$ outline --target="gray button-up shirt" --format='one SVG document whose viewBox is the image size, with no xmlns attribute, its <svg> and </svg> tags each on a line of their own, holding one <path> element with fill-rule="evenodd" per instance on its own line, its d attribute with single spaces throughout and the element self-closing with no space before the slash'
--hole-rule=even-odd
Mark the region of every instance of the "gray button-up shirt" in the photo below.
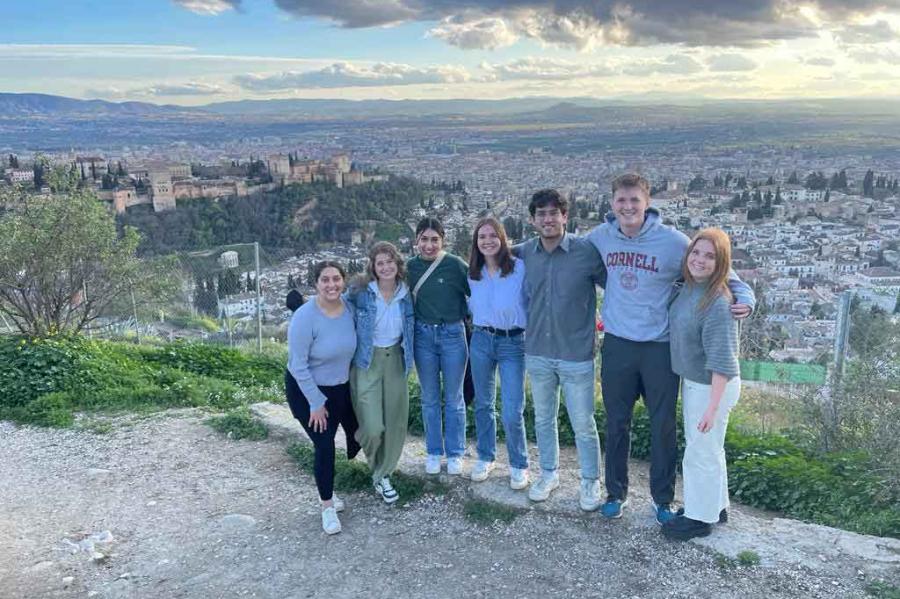
<svg viewBox="0 0 900 599">
<path fill-rule="evenodd" d="M 605 285 L 606 270 L 600 255 L 589 240 L 566 233 L 557 248 L 551 254 L 545 251 L 538 237 L 515 246 L 514 251 L 525 263 L 525 291 L 528 303 L 528 316 L 525 345 L 525 354 L 569 361 L 591 361 L 594 355 L 596 334 L 596 285 Z"/>
</svg>

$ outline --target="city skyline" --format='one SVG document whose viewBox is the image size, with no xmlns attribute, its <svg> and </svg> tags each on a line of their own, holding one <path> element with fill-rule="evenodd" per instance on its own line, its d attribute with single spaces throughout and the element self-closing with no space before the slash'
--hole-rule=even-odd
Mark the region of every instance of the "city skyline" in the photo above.
<svg viewBox="0 0 900 599">
<path fill-rule="evenodd" d="M 698 9 L 697 3 L 636 0 L 629 3 L 526 1 L 491 2 L 398 0 L 377 3 L 365 0 L 324 3 L 311 0 L 149 0 L 107 7 L 100 4 L 77 6 L 57 0 L 39 0 L 7 7 L 5 35 L 0 38 L 0 91 L 46 93 L 73 97 L 195 105 L 242 99 L 298 98 L 391 99 L 500 98 L 542 96 L 610 98 L 751 99 L 854 97 L 900 98 L 900 1 L 859 0 L 854 2 L 821 1 L 800 3 L 763 0 L 739 6 L 719 1 Z"/>
</svg>

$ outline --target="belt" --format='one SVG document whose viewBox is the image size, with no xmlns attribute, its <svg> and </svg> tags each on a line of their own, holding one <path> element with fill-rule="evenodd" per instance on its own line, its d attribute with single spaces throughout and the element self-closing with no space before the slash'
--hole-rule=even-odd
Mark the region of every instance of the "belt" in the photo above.
<svg viewBox="0 0 900 599">
<path fill-rule="evenodd" d="M 487 332 L 493 335 L 508 337 L 515 337 L 521 335 L 525 330 L 518 327 L 506 330 L 504 329 L 499 329 L 492 327 L 475 325 L 475 329 Z"/>
</svg>

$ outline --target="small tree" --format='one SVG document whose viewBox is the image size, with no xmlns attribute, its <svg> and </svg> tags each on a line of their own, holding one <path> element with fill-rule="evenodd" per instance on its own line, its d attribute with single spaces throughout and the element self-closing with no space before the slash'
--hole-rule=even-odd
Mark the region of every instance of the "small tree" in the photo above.
<svg viewBox="0 0 900 599">
<path fill-rule="evenodd" d="M 0 310 L 21 333 L 34 336 L 80 331 L 127 296 L 132 290 L 158 296 L 166 288 L 168 264 L 141 262 L 135 255 L 140 236 L 134 228 L 126 227 L 119 235 L 113 216 L 93 193 L 71 187 L 67 191 L 54 193 L 47 197 L 26 194 L 5 198 L 10 210 L 0 217 Z"/>
</svg>

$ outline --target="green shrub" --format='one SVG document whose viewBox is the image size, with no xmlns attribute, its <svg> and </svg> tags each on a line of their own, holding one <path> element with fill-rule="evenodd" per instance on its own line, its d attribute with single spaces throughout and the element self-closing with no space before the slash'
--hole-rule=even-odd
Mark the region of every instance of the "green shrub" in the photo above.
<svg viewBox="0 0 900 599">
<path fill-rule="evenodd" d="M 143 359 L 150 364 L 166 365 L 186 372 L 224 379 L 228 381 L 249 385 L 259 384 L 264 385 L 275 383 L 282 379 L 285 367 L 285 361 L 271 356 L 262 356 L 254 355 L 235 349 L 197 343 L 176 342 L 144 351 Z"/>
<path fill-rule="evenodd" d="M 75 337 L 55 337 L 44 339 L 0 336 L 0 417 L 23 423 L 51 426 L 69 426 L 73 420 L 75 411 L 141 411 L 181 407 L 209 407 L 225 410 L 247 403 L 258 394 L 268 398 L 282 399 L 281 382 L 282 366 L 275 367 L 276 359 L 259 357 L 221 348 L 201 348 L 188 344 L 144 346 Z M 257 387 L 263 381 L 266 387 Z"/>
<path fill-rule="evenodd" d="M 253 416 L 249 409 L 245 407 L 233 410 L 222 416 L 216 416 L 207 420 L 207 423 L 215 430 L 226 435 L 230 438 L 237 440 L 245 439 L 248 440 L 262 440 L 268 437 L 268 429 L 265 424 L 261 422 Z"/>
<path fill-rule="evenodd" d="M 23 406 L 46 394 L 78 387 L 86 387 L 97 384 L 97 373 L 91 369 L 84 368 L 84 358 L 89 342 L 79 337 L 59 337 L 44 339 L 31 339 L 18 336 L 1 336 L 0 341 L 0 387 L 3 395 L 1 401 L 5 407 Z"/>
<path fill-rule="evenodd" d="M 737 561 L 739 565 L 747 567 L 758 566 L 761 562 L 761 558 L 755 551 L 749 550 L 745 550 L 737 553 Z"/>
</svg>

